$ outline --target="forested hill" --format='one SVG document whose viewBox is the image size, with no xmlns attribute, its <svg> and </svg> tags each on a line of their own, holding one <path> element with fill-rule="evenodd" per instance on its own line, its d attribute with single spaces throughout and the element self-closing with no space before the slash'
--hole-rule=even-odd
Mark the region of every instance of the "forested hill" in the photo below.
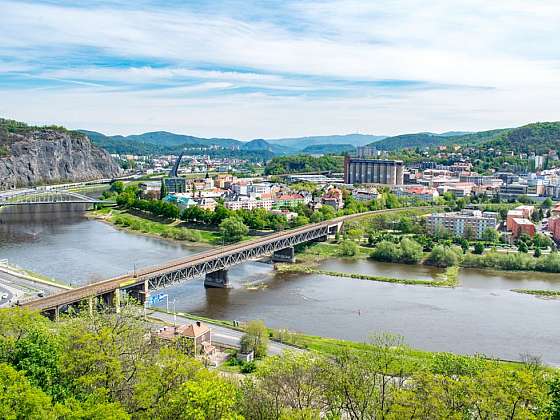
<svg viewBox="0 0 560 420">
<path fill-rule="evenodd" d="M 531 124 L 501 133 L 491 140 L 485 143 L 486 146 L 502 149 L 512 150 L 516 152 L 528 152 L 545 153 L 551 150 L 560 150 L 560 122 L 544 122 Z"/>
<path fill-rule="evenodd" d="M 507 129 L 494 130 L 463 134 L 462 132 L 455 135 L 446 133 L 442 134 L 424 133 L 406 134 L 387 138 L 369 145 L 379 150 L 386 150 L 391 151 L 406 148 L 419 148 L 430 147 L 453 144 L 460 144 L 464 145 L 468 144 L 473 145 L 495 138 L 498 135 L 509 130 Z"/>
<path fill-rule="evenodd" d="M 290 173 L 326 172 L 343 172 L 343 156 L 329 156 L 315 157 L 304 155 L 297 155 L 295 156 L 274 157 L 267 165 L 265 169 L 265 175 L 276 175 Z"/>
<path fill-rule="evenodd" d="M 499 149 L 526 153 L 530 152 L 545 153 L 551 149 L 560 151 L 560 122 L 542 122 L 529 124 L 518 128 L 500 129 L 451 136 L 428 133 L 407 134 L 387 138 L 369 145 L 380 150 L 392 151 L 407 148 L 420 148 L 454 144 L 485 147 L 491 147 Z"/>
</svg>

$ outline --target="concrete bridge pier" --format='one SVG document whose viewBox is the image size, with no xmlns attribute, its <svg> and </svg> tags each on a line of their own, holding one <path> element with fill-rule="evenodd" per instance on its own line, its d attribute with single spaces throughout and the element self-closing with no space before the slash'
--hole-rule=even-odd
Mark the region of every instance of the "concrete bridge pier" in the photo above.
<svg viewBox="0 0 560 420">
<path fill-rule="evenodd" d="M 289 247 L 274 252 L 272 256 L 272 261 L 275 262 L 294 263 L 295 261 L 295 254 L 294 247 Z"/>
<path fill-rule="evenodd" d="M 228 277 L 228 273 L 226 269 L 222 269 L 217 271 L 205 274 L 204 287 L 209 288 L 231 288 Z"/>
<path fill-rule="evenodd" d="M 144 304 L 146 300 L 146 296 L 148 295 L 148 283 L 146 280 L 144 283 L 131 287 L 125 289 L 126 296 L 131 298 L 135 300 L 140 304 Z"/>
</svg>

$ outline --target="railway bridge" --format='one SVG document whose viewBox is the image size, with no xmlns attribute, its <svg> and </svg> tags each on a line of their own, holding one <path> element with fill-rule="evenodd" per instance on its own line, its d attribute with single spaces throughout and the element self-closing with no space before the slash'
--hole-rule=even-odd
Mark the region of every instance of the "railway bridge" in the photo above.
<svg viewBox="0 0 560 420">
<path fill-rule="evenodd" d="M 261 238 L 213 249 L 159 265 L 142 269 L 120 276 L 24 303 L 21 306 L 42 311 L 54 317 L 58 317 L 58 312 L 65 309 L 69 306 L 87 302 L 91 311 L 97 304 L 112 305 L 119 311 L 122 300 L 128 297 L 132 297 L 143 303 L 150 292 L 201 276 L 205 276 L 204 287 L 214 287 L 225 288 L 229 287 L 228 268 L 241 263 L 271 255 L 274 262 L 294 262 L 294 246 L 305 242 L 326 240 L 328 236 L 336 234 L 342 226 L 343 220 L 333 219 L 333 220 L 305 226 L 272 234 Z"/>
<path fill-rule="evenodd" d="M 56 318 L 60 310 L 64 310 L 69 306 L 87 302 L 91 312 L 99 303 L 108 306 L 113 305 L 119 312 L 122 300 L 127 297 L 132 297 L 144 303 L 150 292 L 201 276 L 205 276 L 204 285 L 208 287 L 216 287 L 225 288 L 229 287 L 228 268 L 247 261 L 259 259 L 270 254 L 275 262 L 294 262 L 294 246 L 311 241 L 325 241 L 329 235 L 334 235 L 341 229 L 344 222 L 355 218 L 373 214 L 389 213 L 403 209 L 372 211 L 360 214 L 345 216 L 330 220 L 276 233 L 252 240 L 213 249 L 186 257 L 170 261 L 164 264 L 141 269 L 137 271 L 24 303 L 20 306 L 41 311 Z"/>
</svg>

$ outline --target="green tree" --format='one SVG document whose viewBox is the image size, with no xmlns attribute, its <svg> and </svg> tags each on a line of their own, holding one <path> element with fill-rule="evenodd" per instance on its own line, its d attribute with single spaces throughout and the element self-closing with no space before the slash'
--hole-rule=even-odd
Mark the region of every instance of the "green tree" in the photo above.
<svg viewBox="0 0 560 420">
<path fill-rule="evenodd" d="M 462 252 L 459 247 L 458 251 L 455 247 L 446 246 L 442 245 L 436 245 L 432 250 L 427 260 L 429 264 L 440 267 L 447 267 L 454 266 L 458 265 L 461 259 Z"/>
<path fill-rule="evenodd" d="M 542 254 L 541 249 L 539 247 L 535 247 L 534 253 L 534 257 L 537 258 L 539 258 Z"/>
<path fill-rule="evenodd" d="M 110 187 L 110 191 L 117 194 L 121 194 L 124 190 L 125 189 L 124 182 L 122 181 L 116 181 L 112 183 Z"/>
<path fill-rule="evenodd" d="M 550 398 L 550 401 L 546 409 L 547 412 L 550 416 L 552 420 L 560 420 L 560 377 L 555 377 L 557 378 L 550 379 L 548 385 L 549 389 L 548 394 Z"/>
<path fill-rule="evenodd" d="M 518 247 L 518 251 L 522 253 L 528 253 L 529 249 L 527 243 L 523 241 L 520 241 Z"/>
<path fill-rule="evenodd" d="M 269 338 L 268 331 L 263 321 L 255 320 L 248 323 L 245 329 L 245 333 L 241 339 L 241 351 L 245 353 L 254 352 L 255 357 L 262 357 L 266 356 L 268 347 Z"/>
<path fill-rule="evenodd" d="M 485 242 L 497 243 L 499 240 L 500 235 L 499 233 L 496 229 L 488 228 L 482 232 L 482 240 L 487 241 Z"/>
<path fill-rule="evenodd" d="M 483 253 L 485 248 L 483 243 L 481 242 L 476 242 L 474 245 L 474 251 L 472 251 L 476 254 L 480 254 L 479 255 Z"/>
<path fill-rule="evenodd" d="M 409 264 L 413 264 L 417 263 L 421 261 L 423 257 L 423 249 L 422 245 L 412 239 L 407 238 L 403 238 L 400 242 L 401 257 L 399 261 Z"/>
<path fill-rule="evenodd" d="M 375 248 L 371 254 L 371 258 L 380 261 L 392 262 L 396 262 L 400 260 L 402 254 L 401 250 L 398 245 L 392 242 L 388 241 L 382 241 L 377 244 Z"/>
<path fill-rule="evenodd" d="M 37 388 L 33 387 L 23 372 L 19 372 L 12 367 L 4 363 L 0 363 L 0 418 L 5 419 L 34 419 L 39 420 L 56 418 L 53 412 L 50 399 L 44 392 Z"/>
<path fill-rule="evenodd" d="M 352 240 L 344 240 L 339 246 L 338 251 L 339 249 L 339 255 L 343 257 L 348 257 L 355 256 L 358 252 L 358 245 Z"/>
<path fill-rule="evenodd" d="M 248 234 L 248 227 L 244 224 L 242 220 L 237 217 L 229 217 L 221 222 L 219 226 L 222 236 L 226 242 L 237 242 L 241 240 L 244 236 Z"/>
</svg>

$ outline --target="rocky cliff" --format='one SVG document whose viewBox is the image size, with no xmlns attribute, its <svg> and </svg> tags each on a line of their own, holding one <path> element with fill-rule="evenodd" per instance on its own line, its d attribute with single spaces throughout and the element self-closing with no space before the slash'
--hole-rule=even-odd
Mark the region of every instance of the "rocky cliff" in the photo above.
<svg viewBox="0 0 560 420">
<path fill-rule="evenodd" d="M 73 182 L 112 177 L 121 174 L 121 169 L 112 157 L 105 150 L 95 147 L 86 136 L 80 133 L 69 131 L 59 127 L 30 127 L 24 124 L 0 119 L 0 190 L 15 186 L 24 186 L 46 184 L 61 182 Z"/>
</svg>

